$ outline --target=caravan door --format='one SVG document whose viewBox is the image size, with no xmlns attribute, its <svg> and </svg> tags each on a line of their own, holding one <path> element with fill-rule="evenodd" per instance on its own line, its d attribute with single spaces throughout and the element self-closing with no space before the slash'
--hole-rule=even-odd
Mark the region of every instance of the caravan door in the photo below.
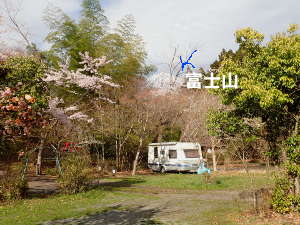
<svg viewBox="0 0 300 225">
<path fill-rule="evenodd" d="M 154 146 L 153 149 L 153 162 L 151 166 L 152 170 L 154 170 L 159 171 L 160 169 L 160 159 L 159 155 L 160 147 L 156 146 Z"/>
<path fill-rule="evenodd" d="M 168 170 L 173 171 L 179 170 L 178 169 L 177 165 L 178 163 L 178 149 L 174 148 L 170 148 L 168 151 Z"/>
</svg>

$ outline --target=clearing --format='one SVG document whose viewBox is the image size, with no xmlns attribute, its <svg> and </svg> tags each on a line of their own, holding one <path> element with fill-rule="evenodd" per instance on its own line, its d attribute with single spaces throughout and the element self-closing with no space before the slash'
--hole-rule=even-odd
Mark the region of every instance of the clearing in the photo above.
<svg viewBox="0 0 300 225">
<path fill-rule="evenodd" d="M 136 224 L 175 224 L 182 225 L 237 224 L 285 224 L 293 224 L 293 219 L 281 221 L 281 218 L 271 223 L 263 218 L 259 221 L 251 212 L 252 208 L 251 191 L 272 186 L 271 174 L 259 172 L 251 173 L 229 172 L 225 173 L 217 172 L 210 177 L 191 174 L 139 175 L 134 177 L 117 177 L 101 179 L 95 184 L 95 188 L 87 192 L 74 195 L 51 195 L 46 198 L 41 198 L 34 195 L 31 199 L 14 202 L 0 207 L 0 225 L 19 225 L 42 224 L 46 225 L 63 224 L 102 224 L 106 225 L 115 224 L 131 225 Z M 46 191 L 41 188 L 43 181 L 30 180 L 30 190 L 32 194 Z M 57 186 L 49 179 L 44 180 L 51 189 L 55 191 Z"/>
</svg>

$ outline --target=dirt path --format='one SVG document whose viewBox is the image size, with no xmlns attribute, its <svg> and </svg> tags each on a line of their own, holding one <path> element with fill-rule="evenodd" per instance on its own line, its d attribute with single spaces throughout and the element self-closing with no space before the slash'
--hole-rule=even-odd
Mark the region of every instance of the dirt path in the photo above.
<svg viewBox="0 0 300 225">
<path fill-rule="evenodd" d="M 61 220 L 44 222 L 43 225 L 79 224 L 120 225 L 133 225 L 137 224 L 144 225 L 150 224 L 187 225 L 191 225 L 212 224 L 207 219 L 205 215 L 210 212 L 219 210 L 223 206 L 239 207 L 239 204 L 242 204 L 239 197 L 239 192 L 235 191 L 193 191 L 163 190 L 159 188 L 153 188 L 137 187 L 133 186 L 125 189 L 121 189 L 116 191 L 130 194 L 132 192 L 142 193 L 148 198 L 145 202 L 145 198 L 127 199 L 121 200 L 115 204 L 99 205 L 92 206 L 96 208 L 107 209 L 103 212 L 77 218 L 70 218 Z M 47 176 L 29 177 L 29 195 L 46 195 L 58 192 L 58 186 L 55 181 L 56 177 Z M 106 186 L 107 181 L 100 181 L 98 185 Z"/>
<path fill-rule="evenodd" d="M 75 218 L 70 218 L 61 220 L 44 222 L 43 225 L 77 224 L 106 225 L 129 225 L 166 224 L 170 225 L 174 224 L 183 225 L 207 225 L 211 223 L 205 217 L 205 212 L 209 212 L 220 207 L 220 205 L 235 204 L 234 200 L 238 199 L 238 192 L 211 191 L 213 192 L 203 192 L 203 194 L 166 193 L 156 194 L 148 193 L 147 196 L 154 196 L 146 201 L 143 199 L 127 200 L 121 201 L 116 204 L 108 205 L 101 205 L 101 207 L 107 207 L 106 212 Z"/>
<path fill-rule="evenodd" d="M 48 176 L 44 175 L 42 176 L 29 176 L 28 179 L 28 188 L 27 192 L 29 196 L 40 196 L 52 194 L 60 192 L 59 191 L 59 187 L 56 181 L 57 177 L 53 176 Z"/>
</svg>

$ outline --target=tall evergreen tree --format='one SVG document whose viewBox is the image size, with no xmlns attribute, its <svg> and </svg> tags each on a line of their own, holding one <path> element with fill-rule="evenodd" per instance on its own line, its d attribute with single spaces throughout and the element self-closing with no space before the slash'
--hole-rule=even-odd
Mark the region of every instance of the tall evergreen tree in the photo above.
<svg viewBox="0 0 300 225">
<path fill-rule="evenodd" d="M 80 21 L 79 26 L 82 32 L 82 34 L 88 33 L 88 34 L 94 43 L 95 42 L 101 39 L 105 33 L 106 27 L 108 25 L 108 21 L 101 6 L 99 2 L 99 0 L 84 0 L 82 3 L 82 8 L 81 15 L 82 19 Z"/>
<path fill-rule="evenodd" d="M 57 8 L 47 9 L 44 19 L 49 25 L 51 32 L 47 35 L 46 40 L 52 44 L 51 49 L 45 55 L 49 62 L 57 66 L 59 61 L 67 56 L 70 57 L 70 68 L 75 69 L 80 67 L 79 63 L 81 59 L 79 53 L 82 52 L 89 52 L 91 56 L 95 56 L 95 47 L 98 41 L 102 38 L 105 33 L 106 26 L 108 23 L 100 4 L 98 0 L 84 0 L 82 3 L 81 17 L 78 24 L 68 16 L 61 10 Z"/>
</svg>

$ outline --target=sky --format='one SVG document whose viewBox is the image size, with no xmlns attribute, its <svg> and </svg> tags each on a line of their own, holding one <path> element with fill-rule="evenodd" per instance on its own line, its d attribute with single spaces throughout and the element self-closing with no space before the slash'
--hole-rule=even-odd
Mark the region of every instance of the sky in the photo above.
<svg viewBox="0 0 300 225">
<path fill-rule="evenodd" d="M 217 57 L 222 48 L 229 49 L 236 49 L 237 45 L 235 44 L 234 33 L 237 29 L 251 27 L 265 34 L 267 39 L 273 34 L 277 32 L 285 31 L 290 23 L 300 23 L 300 0 L 294 0 L 198 0 L 100 0 L 102 6 L 113 28 L 116 22 L 127 14 L 131 14 L 136 18 L 137 32 L 143 37 L 146 44 L 146 49 L 148 53 L 148 62 L 157 66 L 160 71 L 167 72 L 166 63 L 170 63 L 175 47 L 178 53 L 176 59 L 179 63 L 179 54 L 184 59 L 195 50 L 199 50 L 193 56 L 191 61 L 197 68 L 202 67 L 207 68 Z M 65 12 L 73 18 L 78 19 L 80 12 L 80 6 L 81 0 L 7 0 L 19 8 L 18 19 L 28 31 L 32 40 L 42 49 L 46 49 L 49 45 L 43 41 L 48 31 L 47 25 L 42 20 L 43 13 L 48 4 L 60 7 Z M 15 35 L 6 37 L 10 39 L 19 40 Z M 3 9 L 2 4 L 3 0 L 0 0 L 0 9 Z"/>
</svg>

